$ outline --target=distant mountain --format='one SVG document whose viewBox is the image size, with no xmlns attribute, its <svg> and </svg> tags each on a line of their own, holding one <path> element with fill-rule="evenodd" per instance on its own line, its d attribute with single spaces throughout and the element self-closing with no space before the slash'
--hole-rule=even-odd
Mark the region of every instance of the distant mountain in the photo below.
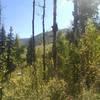
<svg viewBox="0 0 100 100">
<path fill-rule="evenodd" d="M 22 38 L 24 39 L 20 39 L 20 43 L 23 45 L 27 46 L 29 42 L 29 38 Z"/>
<path fill-rule="evenodd" d="M 53 35 L 52 31 L 49 31 L 45 33 L 46 43 L 46 44 L 51 43 L 53 39 Z M 35 36 L 35 41 L 36 45 L 39 45 L 43 43 L 42 40 L 43 42 L 43 34 L 42 33 L 40 34 Z M 20 39 L 21 44 L 25 45 L 26 47 L 28 45 L 29 39 L 30 38 L 22 38 L 24 39 Z M 60 29 L 58 33 L 60 32 L 64 32 L 62 33 L 67 34 L 68 30 L 69 29 L 61 29 L 61 31 Z"/>
</svg>

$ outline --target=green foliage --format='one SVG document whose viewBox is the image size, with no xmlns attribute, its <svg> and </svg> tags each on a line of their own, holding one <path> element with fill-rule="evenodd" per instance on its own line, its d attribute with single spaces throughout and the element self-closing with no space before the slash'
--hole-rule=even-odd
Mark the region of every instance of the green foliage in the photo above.
<svg viewBox="0 0 100 100">
<path fill-rule="evenodd" d="M 15 49 L 14 47 L 15 51 L 14 53 L 16 66 L 20 66 L 21 63 L 24 63 L 24 56 L 23 55 L 25 51 L 25 47 L 22 45 L 20 45 L 19 39 L 17 35 L 16 36 L 14 45 Z"/>
<path fill-rule="evenodd" d="M 45 72 L 44 71 L 43 68 L 43 48 L 42 41 L 41 37 L 44 35 L 38 35 L 36 38 L 36 43 L 35 42 L 34 44 L 34 40 L 31 36 L 27 50 L 26 50 L 24 46 L 20 45 L 19 39 L 17 35 L 14 38 L 12 27 L 10 27 L 10 32 L 6 37 L 6 33 L 5 30 L 3 26 L 0 30 L 0 100 L 55 100 L 99 100 L 100 98 L 100 29 L 97 29 L 96 25 L 98 26 L 96 22 L 98 17 L 98 5 L 100 4 L 100 0 L 73 0 L 75 5 L 74 10 L 74 20 L 75 18 L 74 28 L 75 32 L 72 32 L 68 34 L 71 38 L 72 39 L 68 40 L 65 33 L 66 30 L 62 30 L 62 32 L 57 31 L 57 41 L 55 41 L 57 52 L 57 68 L 58 69 L 54 68 L 53 59 L 53 55 L 52 44 L 53 36 L 52 32 L 47 32 L 50 34 L 45 34 L 46 44 L 46 52 L 45 56 L 46 68 Z M 39 45 L 36 48 L 36 53 L 35 51 L 35 47 L 34 49 L 35 44 Z M 45 76 L 45 80 L 43 79 L 44 72 L 45 73 L 46 78 Z M 77 42 L 76 44 L 70 43 L 71 41 L 73 42 Z M 85 33 L 80 35 L 79 33 Z M 77 29 L 79 31 L 76 33 Z M 77 38 L 78 34 L 80 36 Z M 95 21 L 94 19 L 95 16 Z M 92 19 L 87 19 L 90 18 Z M 93 23 L 95 22 L 96 24 Z"/>
<path fill-rule="evenodd" d="M 47 79 L 43 80 L 43 65 L 42 61 L 43 51 L 42 53 L 43 48 L 41 45 L 36 47 L 36 54 L 37 58 L 34 64 L 32 65 L 31 66 L 33 59 L 31 54 L 32 50 L 32 38 L 30 41 L 27 52 L 27 61 L 25 59 L 24 47 L 20 45 L 18 37 L 14 38 L 13 34 L 12 33 L 12 29 L 10 29 L 10 32 L 6 38 L 4 29 L 3 27 L 1 32 L 0 30 L 0 97 L 3 97 L 4 100 L 68 100 L 96 100 L 100 99 L 100 80 L 99 82 L 100 74 L 100 31 L 96 29 L 94 24 L 93 23 L 89 18 L 87 24 L 85 28 L 86 32 L 81 36 L 77 43 L 77 45 L 69 42 L 71 41 L 67 39 L 64 33 L 58 33 L 57 40 L 57 74 L 54 78 L 54 73 L 52 54 L 52 44 L 46 45 L 46 78 Z M 7 75 L 8 77 L 10 73 L 10 76 L 8 80 L 3 80 L 5 76 L 6 72 L 9 72 Z M 29 65 L 26 65 L 26 62 L 28 62 Z"/>
<path fill-rule="evenodd" d="M 5 49 L 6 43 L 6 36 L 4 27 L 2 25 L 2 29 L 0 31 L 0 54 L 1 56 L 3 52 L 4 54 L 6 47 Z"/>
<path fill-rule="evenodd" d="M 98 7 L 100 4 L 100 0 L 94 0 L 96 1 L 92 0 L 73 0 L 74 4 L 74 14 L 73 12 L 74 20 L 74 30 L 78 31 L 77 32 L 77 33 L 74 32 L 73 36 L 75 33 L 76 35 L 75 39 L 76 38 L 81 36 L 79 35 L 85 33 L 85 29 L 87 22 L 88 18 L 91 18 L 98 27 L 97 23 L 98 25 L 98 20 L 99 12 Z"/>
<path fill-rule="evenodd" d="M 100 54 L 100 51 L 97 50 L 100 50 L 99 43 L 100 42 L 96 39 L 100 36 L 99 33 L 97 33 L 93 24 L 91 20 L 90 19 L 87 23 L 86 29 L 86 33 L 84 34 L 83 35 L 79 41 L 78 40 L 78 44 L 77 46 L 73 44 L 70 45 L 69 60 L 68 71 L 67 69 L 68 76 L 67 80 L 69 84 L 68 86 L 69 94 L 73 95 L 75 97 L 79 95 L 77 94 L 82 94 L 85 87 L 85 89 L 90 89 L 95 83 L 97 78 L 98 72 L 98 62 L 100 59 L 100 57 L 97 56 Z"/>
<path fill-rule="evenodd" d="M 59 33 L 57 39 L 57 65 L 59 74 L 57 75 L 61 76 L 59 75 L 63 76 L 61 75 L 65 76 L 63 75 L 65 70 L 66 70 L 66 65 L 68 61 L 69 53 L 69 42 L 66 37 L 64 33 Z"/>
<path fill-rule="evenodd" d="M 2 29 L 0 29 L 0 81 L 1 81 L 4 74 L 4 72 L 6 69 L 6 62 L 5 64 L 6 60 L 6 35 L 4 27 L 2 25 Z"/>
<path fill-rule="evenodd" d="M 79 100 L 99 100 L 100 99 L 100 95 L 93 92 L 93 89 L 92 89 L 88 91 L 84 91 L 82 95 L 79 96 Z"/>
<path fill-rule="evenodd" d="M 81 18 L 85 18 L 84 19 L 88 17 L 88 18 L 92 18 L 94 16 L 98 14 L 98 8 L 97 8 L 100 3 L 100 1 L 98 0 L 93 1 L 95 0 L 86 0 L 82 1 L 84 0 L 79 0 L 80 7 L 79 5 L 81 12 L 80 10 L 81 14 Z"/>
<path fill-rule="evenodd" d="M 66 100 L 67 96 L 66 93 L 66 89 L 67 85 L 65 81 L 61 79 L 61 80 L 54 78 L 52 79 L 50 79 L 48 83 L 46 83 L 44 87 L 45 91 L 44 89 L 44 94 L 46 94 L 46 96 L 44 97 L 48 98 L 47 100 Z M 43 99 L 46 100 L 45 98 Z"/>
<path fill-rule="evenodd" d="M 32 65 L 34 63 L 33 60 L 34 62 L 33 51 L 34 53 L 33 48 L 33 38 L 31 37 L 29 41 L 29 44 L 27 48 L 27 52 L 26 57 L 27 63 L 28 65 Z"/>
<path fill-rule="evenodd" d="M 10 28 L 10 32 L 7 37 L 7 62 L 6 60 L 7 64 L 7 73 L 11 72 L 13 69 L 14 71 L 15 65 L 14 63 L 15 63 L 14 50 L 14 44 L 15 42 L 12 31 L 13 31 L 11 26 Z"/>
</svg>

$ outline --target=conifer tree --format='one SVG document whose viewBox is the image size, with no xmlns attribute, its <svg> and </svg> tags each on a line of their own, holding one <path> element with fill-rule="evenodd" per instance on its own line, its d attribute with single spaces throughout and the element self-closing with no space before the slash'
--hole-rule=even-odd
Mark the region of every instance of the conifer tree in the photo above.
<svg viewBox="0 0 100 100">
<path fill-rule="evenodd" d="M 27 48 L 27 52 L 26 56 L 27 64 L 32 65 L 33 60 L 32 53 L 33 52 L 32 45 L 33 47 L 32 42 L 32 38 L 30 38 L 29 43 Z"/>
<path fill-rule="evenodd" d="M 7 37 L 7 62 L 6 60 L 7 64 L 7 69 L 6 67 L 7 72 L 6 75 L 10 74 L 15 68 L 15 64 L 13 63 L 15 63 L 15 59 L 14 55 L 15 51 L 14 44 L 15 42 L 12 31 L 13 31 L 12 27 L 10 27 L 10 32 Z"/>
<path fill-rule="evenodd" d="M 4 51 L 5 52 L 6 39 L 6 36 L 4 27 L 2 25 L 2 29 L 0 31 L 0 53 L 1 55 Z"/>
<path fill-rule="evenodd" d="M 6 60 L 5 62 L 6 56 L 6 38 L 4 26 L 3 25 L 0 31 L 0 85 L 1 83 L 0 92 L 0 100 L 2 100 L 2 96 L 3 94 L 2 89 L 3 91 L 2 83 L 3 75 L 5 70 L 6 62 L 5 64 Z"/>
<path fill-rule="evenodd" d="M 3 69 L 3 68 L 5 65 L 6 51 L 6 36 L 4 27 L 2 25 L 2 29 L 0 31 L 0 69 L 4 70 Z"/>
<path fill-rule="evenodd" d="M 16 35 L 14 47 L 15 47 L 15 61 L 17 66 L 18 66 L 23 62 L 23 58 L 22 55 L 24 52 L 24 46 L 19 44 L 21 43 L 20 42 L 18 36 Z"/>
</svg>

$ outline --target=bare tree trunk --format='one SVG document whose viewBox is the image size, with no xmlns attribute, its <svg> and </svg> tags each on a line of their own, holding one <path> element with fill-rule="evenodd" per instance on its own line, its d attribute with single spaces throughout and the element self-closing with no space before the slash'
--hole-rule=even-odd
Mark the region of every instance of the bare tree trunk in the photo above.
<svg viewBox="0 0 100 100">
<path fill-rule="evenodd" d="M 71 41 L 76 42 L 77 41 L 78 33 L 78 1 L 76 0 L 74 0 L 74 14 L 73 12 L 74 20 L 74 27 L 73 32 L 74 30 L 73 40 Z"/>
<path fill-rule="evenodd" d="M 0 1 L 0 31 L 2 27 L 1 23 L 2 25 L 2 17 L 1 19 L 2 15 L 2 9 L 1 4 L 1 0 Z"/>
<path fill-rule="evenodd" d="M 2 92 L 2 87 L 0 87 L 0 100 L 2 100 L 3 93 Z"/>
<path fill-rule="evenodd" d="M 1 31 L 1 0 L 0 1 L 0 33 Z M 0 87 L 0 100 L 2 100 L 2 87 Z"/>
<path fill-rule="evenodd" d="M 45 2 L 47 1 L 44 0 L 43 11 L 43 22 L 42 20 L 43 28 L 43 66 L 44 76 L 44 80 L 46 76 L 45 73 L 46 68 L 45 67 Z"/>
<path fill-rule="evenodd" d="M 37 83 L 37 77 L 36 73 L 37 75 L 37 70 L 35 64 L 36 59 L 35 48 L 35 30 L 34 32 L 35 28 L 35 2 L 37 1 L 33 0 L 33 14 L 32 27 L 32 34 L 33 32 L 32 36 L 33 34 L 32 39 L 32 52 L 33 50 L 32 55 L 32 66 L 34 69 L 32 71 L 32 76 L 33 74 L 32 79 L 33 82 L 33 75 L 36 79 L 36 85 Z M 32 82 L 32 88 L 33 90 L 34 85 Z"/>
<path fill-rule="evenodd" d="M 57 0 L 53 0 L 53 28 L 52 26 L 53 32 L 53 56 L 54 70 L 56 72 L 54 72 L 56 75 L 57 67 L 57 56 L 56 43 L 56 36 L 58 29 L 56 20 L 57 12 Z"/>
<path fill-rule="evenodd" d="M 36 59 L 35 50 L 35 35 L 34 37 L 35 33 L 34 29 L 35 17 L 35 0 L 33 0 L 33 14 L 32 27 L 32 34 L 33 32 L 32 37 L 32 43 L 33 47 L 31 48 L 33 49 L 32 52 L 33 50 L 32 56 L 33 62 L 32 63 L 34 64 Z"/>
</svg>

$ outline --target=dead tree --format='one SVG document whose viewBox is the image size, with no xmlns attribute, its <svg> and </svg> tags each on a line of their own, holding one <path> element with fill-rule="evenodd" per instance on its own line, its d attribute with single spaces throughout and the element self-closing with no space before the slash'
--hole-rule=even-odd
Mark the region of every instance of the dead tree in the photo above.
<svg viewBox="0 0 100 100">
<path fill-rule="evenodd" d="M 57 22 L 56 21 L 57 17 L 56 19 L 57 15 L 57 0 L 53 0 L 53 24 L 52 28 L 53 34 L 53 49 L 52 47 L 53 51 L 53 56 L 54 70 L 56 74 L 57 68 L 57 56 L 56 43 L 56 36 L 58 29 Z"/>
<path fill-rule="evenodd" d="M 39 3 L 37 6 L 41 8 L 42 8 L 43 12 L 42 17 L 42 23 L 43 35 L 43 68 L 44 80 L 46 76 L 46 74 L 45 76 L 46 64 L 46 60 L 45 62 L 46 58 L 45 60 L 46 55 L 46 51 L 45 38 L 45 12 L 46 0 L 43 0 L 43 5 L 42 7 Z"/>
<path fill-rule="evenodd" d="M 74 26 L 73 31 L 73 40 L 71 41 L 76 42 L 77 41 L 78 33 L 78 0 L 74 0 L 74 10 L 73 14 L 74 18 L 74 23 L 73 28 Z"/>
<path fill-rule="evenodd" d="M 45 53 L 46 55 L 45 50 L 46 52 L 45 47 L 45 5 L 46 1 L 44 0 L 43 9 L 43 19 L 42 23 L 43 29 L 43 65 L 44 77 L 45 80 L 45 69 L 46 71 L 45 64 Z"/>
<path fill-rule="evenodd" d="M 1 0 L 0 1 L 0 31 L 2 27 L 2 17 L 1 19 L 2 13 L 2 9 L 1 4 Z"/>
<path fill-rule="evenodd" d="M 35 0 L 33 0 L 33 14 L 32 27 L 32 44 L 33 46 L 32 47 L 33 51 L 32 49 L 33 53 L 32 51 L 32 57 L 33 61 L 32 64 L 34 64 L 36 59 L 35 50 L 35 35 L 34 37 L 35 33 L 34 29 L 35 19 Z"/>
</svg>

